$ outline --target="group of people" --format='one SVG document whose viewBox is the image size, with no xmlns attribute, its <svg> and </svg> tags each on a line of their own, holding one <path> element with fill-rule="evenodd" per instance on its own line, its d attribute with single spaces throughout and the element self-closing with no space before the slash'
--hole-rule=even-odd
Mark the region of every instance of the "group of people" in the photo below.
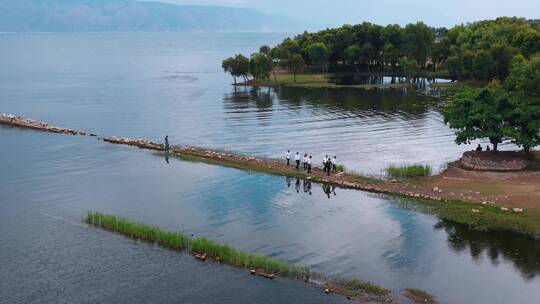
<svg viewBox="0 0 540 304">
<path fill-rule="evenodd" d="M 476 151 L 480 151 L 478 152 L 482 151 L 482 147 L 479 143 L 476 149 Z M 486 145 L 486 150 L 484 151 L 491 151 L 490 146 L 488 145 Z"/>
<path fill-rule="evenodd" d="M 307 173 L 311 173 L 312 165 L 312 156 L 307 154 L 302 157 L 298 151 L 294 156 L 294 160 L 296 165 L 296 169 L 299 170 L 301 161 L 303 165 L 303 170 L 307 170 Z M 337 158 L 335 155 L 331 159 L 328 155 L 324 155 L 322 163 L 324 172 L 329 176 L 331 172 L 337 172 Z M 291 154 L 290 150 L 287 150 L 286 154 L 286 158 L 287 166 L 290 166 Z"/>
</svg>

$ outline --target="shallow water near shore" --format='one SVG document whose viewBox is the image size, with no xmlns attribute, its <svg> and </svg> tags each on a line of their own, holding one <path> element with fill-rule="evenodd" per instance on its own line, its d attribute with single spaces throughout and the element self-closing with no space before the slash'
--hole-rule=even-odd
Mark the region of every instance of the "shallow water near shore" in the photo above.
<svg viewBox="0 0 540 304">
<path fill-rule="evenodd" d="M 170 230 L 176 230 L 230 244 L 240 249 L 303 264 L 329 275 L 365 279 L 395 290 L 408 287 L 421 288 L 435 295 L 445 303 L 467 303 L 474 299 L 475 303 L 534 303 L 540 295 L 540 247 L 536 241 L 503 234 L 479 233 L 403 208 L 411 202 L 387 196 L 350 190 L 326 188 L 318 184 L 203 164 L 170 159 L 169 163 L 148 151 L 107 144 L 88 137 L 77 137 L 0 127 L 0 145 L 7 148 L 0 151 L 2 173 L 0 177 L 0 240 L 3 245 L 0 254 L 0 281 L 10 283 L 0 286 L 0 295 L 9 302 L 57 302 L 69 297 L 80 303 L 92 298 L 101 303 L 114 298 L 118 302 L 144 302 L 135 289 L 130 286 L 132 276 L 141 277 L 141 270 L 148 279 L 137 279 L 135 286 L 143 290 L 152 286 L 151 299 L 156 302 L 166 302 L 179 296 L 190 296 L 197 302 L 209 303 L 233 290 L 250 290 L 250 299 L 260 299 L 263 303 L 271 290 L 283 297 L 283 301 L 304 302 L 340 301 L 340 298 L 318 298 L 322 291 L 285 282 L 274 285 L 252 279 L 248 274 L 213 265 L 195 264 L 189 259 L 89 227 L 80 222 L 87 209 L 122 215 Z M 184 288 L 156 285 L 151 280 L 190 285 Z M 165 270 L 164 263 L 179 271 Z M 185 276 L 196 278 L 186 283 Z M 244 300 L 229 298 L 231 303 Z"/>
</svg>

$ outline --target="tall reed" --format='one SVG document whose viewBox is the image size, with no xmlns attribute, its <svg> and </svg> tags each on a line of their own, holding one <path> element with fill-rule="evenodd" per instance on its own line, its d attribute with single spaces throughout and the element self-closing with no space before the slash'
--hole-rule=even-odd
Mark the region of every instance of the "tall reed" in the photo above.
<svg viewBox="0 0 540 304">
<path fill-rule="evenodd" d="M 226 244 L 220 244 L 209 240 L 205 238 L 192 238 L 180 232 L 164 231 L 157 227 L 133 221 L 125 218 L 98 212 L 92 212 L 88 211 L 84 220 L 88 223 L 102 228 L 122 234 L 131 238 L 157 244 L 163 247 L 175 250 L 184 251 L 190 253 L 205 253 L 210 257 L 215 258 L 219 257 L 220 261 L 237 267 L 249 269 L 253 268 L 262 270 L 265 272 L 278 274 L 282 276 L 296 279 L 309 280 L 311 274 L 307 267 L 299 265 L 292 265 L 283 261 L 237 250 Z"/>
<path fill-rule="evenodd" d="M 414 164 L 416 165 L 403 165 L 399 166 L 393 165 L 389 166 L 386 170 L 386 172 L 389 176 L 396 177 L 406 177 L 408 178 L 412 177 L 427 176 L 431 175 L 432 170 L 430 166 L 426 165 Z"/>
</svg>

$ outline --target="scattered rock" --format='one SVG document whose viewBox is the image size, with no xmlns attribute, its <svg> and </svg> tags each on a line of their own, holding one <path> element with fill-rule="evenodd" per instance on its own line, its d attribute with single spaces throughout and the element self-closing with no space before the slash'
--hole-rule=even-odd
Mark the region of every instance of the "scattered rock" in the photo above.
<svg viewBox="0 0 540 304">
<path fill-rule="evenodd" d="M 470 210 L 474 213 L 479 213 L 480 211 L 481 210 L 475 209 Z"/>
<path fill-rule="evenodd" d="M 503 211 L 508 211 L 509 209 L 505 207 L 501 207 L 500 210 Z"/>
<path fill-rule="evenodd" d="M 517 213 L 522 213 L 523 211 L 523 209 L 521 208 L 513 208 L 513 211 Z"/>
</svg>

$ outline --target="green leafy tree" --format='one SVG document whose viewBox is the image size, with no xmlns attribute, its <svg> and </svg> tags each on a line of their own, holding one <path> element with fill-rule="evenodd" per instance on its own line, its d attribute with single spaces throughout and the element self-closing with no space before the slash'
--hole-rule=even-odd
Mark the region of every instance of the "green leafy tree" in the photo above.
<svg viewBox="0 0 540 304">
<path fill-rule="evenodd" d="M 490 52 L 481 50 L 483 51 L 478 52 L 474 58 L 472 64 L 472 71 L 475 76 L 479 79 L 485 80 L 489 80 L 493 78 L 494 74 L 494 62 L 492 58 Z"/>
<path fill-rule="evenodd" d="M 498 79 L 503 80 L 508 76 L 513 57 L 517 54 L 517 50 L 513 47 L 507 44 L 493 44 L 490 49 L 490 53 L 493 60 L 494 72 L 495 75 Z"/>
<path fill-rule="evenodd" d="M 271 49 L 268 45 L 262 45 L 259 49 L 259 53 L 265 54 L 268 55 L 270 53 Z"/>
<path fill-rule="evenodd" d="M 436 69 L 438 68 L 445 63 L 449 56 L 450 52 L 450 40 L 446 37 L 444 38 L 443 38 L 439 41 L 433 44 L 431 57 L 433 62 L 434 68 Z"/>
<path fill-rule="evenodd" d="M 267 55 L 263 53 L 255 53 L 250 59 L 250 72 L 256 80 L 262 80 L 270 78 L 270 74 L 272 70 L 272 59 Z"/>
<path fill-rule="evenodd" d="M 329 51 L 325 44 L 320 42 L 311 44 L 307 47 L 306 52 L 308 56 L 312 67 L 316 70 L 320 71 L 324 71 L 328 63 Z"/>
<path fill-rule="evenodd" d="M 243 77 L 246 82 L 250 69 L 250 60 L 246 57 L 240 54 L 238 54 L 233 57 L 229 57 L 222 61 L 222 67 L 224 71 L 230 73 L 234 80 L 235 85 L 237 82 L 237 77 Z"/>
<path fill-rule="evenodd" d="M 418 72 L 418 63 L 413 59 L 405 59 L 405 58 L 400 61 L 400 66 L 405 76 L 409 79 L 415 78 Z"/>
<path fill-rule="evenodd" d="M 528 152 L 532 148 L 540 144 L 540 55 L 527 60 L 522 57 L 517 57 L 514 61 L 509 75 L 506 82 L 506 86 L 511 94 L 513 107 L 511 124 L 512 126 L 512 136 L 514 143 L 522 147 Z"/>
<path fill-rule="evenodd" d="M 355 44 L 353 45 L 348 47 L 345 52 L 346 56 L 347 62 L 352 66 L 358 71 L 357 63 L 360 59 L 361 53 L 361 48 L 359 45 Z"/>
<path fill-rule="evenodd" d="M 461 59 L 457 56 L 449 56 L 447 60 L 447 68 L 452 79 L 455 80 L 459 80 L 462 78 L 463 72 L 463 68 Z"/>
<path fill-rule="evenodd" d="M 421 65 L 424 66 L 426 62 L 428 56 L 430 55 L 435 36 L 431 29 L 428 26 L 421 22 L 417 22 L 416 24 L 409 24 L 405 27 L 403 37 L 404 50 L 407 57 L 414 59 Z"/>
<path fill-rule="evenodd" d="M 459 92 L 451 104 L 443 110 L 444 118 L 451 128 L 456 129 L 456 143 L 460 144 L 467 143 L 472 140 L 483 138 L 488 138 L 496 152 L 501 141 L 506 137 L 512 135 L 511 128 L 508 123 L 510 114 L 512 111 L 512 105 L 509 97 L 498 82 L 493 82 L 490 86 L 480 89 L 466 88 Z"/>
<path fill-rule="evenodd" d="M 400 60 L 400 52 L 398 48 L 393 44 L 389 42 L 385 44 L 383 52 L 384 60 L 386 63 L 390 64 L 391 67 L 394 72 Z"/>
<path fill-rule="evenodd" d="M 289 59 L 289 66 L 294 78 L 294 82 L 296 82 L 296 75 L 301 72 L 302 72 L 305 66 L 305 62 L 300 54 L 293 54 Z"/>
</svg>

